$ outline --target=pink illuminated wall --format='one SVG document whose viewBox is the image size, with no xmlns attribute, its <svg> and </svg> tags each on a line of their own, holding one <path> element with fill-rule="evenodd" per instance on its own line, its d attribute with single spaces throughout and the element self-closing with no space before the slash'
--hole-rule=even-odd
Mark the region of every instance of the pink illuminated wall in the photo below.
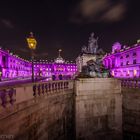
<svg viewBox="0 0 140 140">
<path fill-rule="evenodd" d="M 113 76 L 119 78 L 132 78 L 136 77 L 136 78 L 140 77 L 140 44 L 138 43 L 132 46 L 123 46 L 119 43 L 115 43 L 112 47 L 112 51 L 111 53 L 106 55 L 103 59 L 103 63 L 107 69 L 108 68 L 109 68 L 112 75 Z"/>
<path fill-rule="evenodd" d="M 32 65 L 30 61 L 25 60 L 21 58 L 16 55 L 14 55 L 8 51 L 3 51 L 5 50 L 0 49 L 0 75 L 1 79 L 7 79 L 20 78 L 31 77 L 32 73 Z M 75 63 L 68 63 L 64 61 L 60 63 L 52 62 L 51 63 L 44 60 L 44 61 L 35 62 L 34 65 L 34 73 L 35 77 L 52 77 L 53 74 L 54 76 L 55 74 L 56 78 L 60 75 L 61 75 L 64 77 L 68 76 L 73 77 L 73 76 L 76 72 L 77 71 L 77 67 Z"/>
</svg>

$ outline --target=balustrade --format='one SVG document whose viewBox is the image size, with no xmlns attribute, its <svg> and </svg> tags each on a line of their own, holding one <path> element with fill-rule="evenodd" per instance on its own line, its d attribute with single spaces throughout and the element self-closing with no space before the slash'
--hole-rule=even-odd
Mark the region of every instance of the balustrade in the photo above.
<svg viewBox="0 0 140 140">
<path fill-rule="evenodd" d="M 9 88 L 11 89 L 4 89 L 0 90 L 0 104 L 4 107 L 6 107 L 7 104 L 13 104 L 16 100 L 16 90 L 13 88 Z"/>
<path fill-rule="evenodd" d="M 30 84 L 24 84 L 19 87 L 14 87 L 1 88 L 0 91 L 0 106 L 1 104 L 4 108 L 5 107 L 9 104 L 11 104 L 11 105 L 17 100 L 18 103 L 24 101 L 29 100 L 35 97 L 35 98 L 38 97 L 45 95 L 50 95 L 56 93 L 63 93 L 64 90 L 73 90 L 73 81 L 48 81 L 50 82 L 45 82 Z M 17 98 L 16 96 L 17 93 Z"/>
<path fill-rule="evenodd" d="M 133 88 L 140 88 L 140 79 L 120 79 L 121 81 L 121 85 L 122 87 Z"/>
<path fill-rule="evenodd" d="M 35 83 L 33 86 L 33 95 L 36 96 L 40 96 L 42 93 L 42 95 L 56 92 L 60 92 L 60 91 L 69 89 L 69 82 L 71 81 L 57 81 L 55 82 L 40 83 Z"/>
</svg>

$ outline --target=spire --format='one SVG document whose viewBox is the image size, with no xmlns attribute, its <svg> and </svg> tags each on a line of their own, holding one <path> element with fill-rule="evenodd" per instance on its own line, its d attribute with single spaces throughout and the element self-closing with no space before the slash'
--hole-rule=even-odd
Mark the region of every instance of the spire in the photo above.
<svg viewBox="0 0 140 140">
<path fill-rule="evenodd" d="M 59 49 L 58 52 L 58 58 L 55 59 L 55 62 L 58 63 L 64 63 L 64 60 L 61 56 L 61 51 L 63 50 Z"/>
<path fill-rule="evenodd" d="M 61 55 L 60 54 L 62 50 L 60 48 L 58 51 L 58 56 L 60 59 Z"/>
<path fill-rule="evenodd" d="M 33 38 L 34 36 L 33 37 L 33 32 L 30 32 L 30 37 Z"/>
</svg>

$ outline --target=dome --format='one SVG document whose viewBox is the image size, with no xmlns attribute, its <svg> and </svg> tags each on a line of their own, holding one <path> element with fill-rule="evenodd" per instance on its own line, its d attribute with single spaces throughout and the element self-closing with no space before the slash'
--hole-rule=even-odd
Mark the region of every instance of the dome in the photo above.
<svg viewBox="0 0 140 140">
<path fill-rule="evenodd" d="M 64 63 L 65 62 L 63 58 L 61 57 L 60 52 L 63 50 L 59 49 L 59 54 L 57 58 L 55 59 L 55 63 Z"/>
<path fill-rule="evenodd" d="M 55 59 L 55 63 L 64 63 L 64 60 L 61 56 Z"/>
</svg>

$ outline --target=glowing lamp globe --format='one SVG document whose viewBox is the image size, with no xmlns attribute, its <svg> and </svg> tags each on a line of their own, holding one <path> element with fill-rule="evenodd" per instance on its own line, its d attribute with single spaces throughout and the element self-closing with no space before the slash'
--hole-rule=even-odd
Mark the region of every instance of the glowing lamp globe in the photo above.
<svg viewBox="0 0 140 140">
<path fill-rule="evenodd" d="M 27 38 L 28 47 L 32 50 L 35 50 L 36 48 L 37 42 L 33 35 L 32 31 L 30 34 L 30 37 Z"/>
</svg>

